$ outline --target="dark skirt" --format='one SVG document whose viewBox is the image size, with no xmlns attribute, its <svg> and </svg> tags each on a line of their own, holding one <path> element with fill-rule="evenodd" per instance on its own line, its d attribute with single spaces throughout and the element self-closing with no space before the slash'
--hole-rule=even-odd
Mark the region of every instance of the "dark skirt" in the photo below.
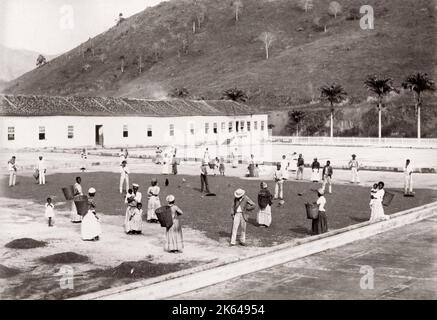
<svg viewBox="0 0 437 320">
<path fill-rule="evenodd" d="M 319 211 L 318 218 L 312 220 L 312 233 L 315 234 L 319 234 L 326 233 L 328 230 L 328 226 L 326 213 L 322 211 Z"/>
</svg>

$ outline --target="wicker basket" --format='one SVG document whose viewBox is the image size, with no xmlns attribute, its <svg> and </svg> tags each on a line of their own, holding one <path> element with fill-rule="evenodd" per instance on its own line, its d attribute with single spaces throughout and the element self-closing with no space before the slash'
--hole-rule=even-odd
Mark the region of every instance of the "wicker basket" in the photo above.
<svg viewBox="0 0 437 320">
<path fill-rule="evenodd" d="M 305 206 L 306 207 L 307 219 L 311 219 L 313 220 L 318 218 L 319 212 L 318 207 L 316 204 L 306 203 Z"/>
<path fill-rule="evenodd" d="M 382 203 L 384 207 L 385 206 L 389 206 L 391 203 L 394 197 L 394 194 L 390 192 L 386 191 L 385 192 Z"/>
<path fill-rule="evenodd" d="M 155 210 L 155 213 L 161 225 L 161 227 L 170 228 L 171 228 L 173 224 L 173 220 L 171 211 L 171 207 L 167 205 L 165 205 Z"/>
<path fill-rule="evenodd" d="M 62 191 L 66 200 L 73 200 L 74 198 L 74 188 L 71 184 L 70 186 L 63 188 L 62 187 Z"/>
<path fill-rule="evenodd" d="M 78 196 L 74 198 L 74 202 L 77 210 L 77 213 L 82 216 L 86 215 L 89 209 L 88 201 L 88 197 L 85 195 L 81 196 Z"/>
</svg>

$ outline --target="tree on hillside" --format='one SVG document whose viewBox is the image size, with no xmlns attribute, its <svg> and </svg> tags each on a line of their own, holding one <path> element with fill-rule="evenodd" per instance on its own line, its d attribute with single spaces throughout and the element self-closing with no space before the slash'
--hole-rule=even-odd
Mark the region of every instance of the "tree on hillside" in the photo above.
<svg viewBox="0 0 437 320">
<path fill-rule="evenodd" d="M 125 56 L 123 55 L 121 55 L 119 59 L 120 59 L 120 69 L 122 73 L 124 73 L 125 65 Z"/>
<path fill-rule="evenodd" d="M 322 100 L 329 102 L 330 110 L 330 137 L 333 138 L 333 122 L 334 118 L 335 104 L 338 104 L 346 100 L 347 93 L 346 92 L 342 86 L 334 83 L 335 84 L 322 86 L 320 90 L 321 92 L 321 96 Z"/>
<path fill-rule="evenodd" d="M 223 94 L 222 99 L 233 100 L 231 101 L 241 102 L 245 102 L 248 100 L 248 96 L 247 95 L 243 90 L 236 88 L 232 88 L 224 91 Z"/>
<path fill-rule="evenodd" d="M 235 21 L 238 22 L 243 8 L 243 4 L 242 0 L 236 0 L 232 2 L 233 10 L 234 8 L 235 17 Z"/>
<path fill-rule="evenodd" d="M 273 33 L 269 32 L 264 32 L 257 38 L 264 43 L 264 46 L 266 58 L 267 61 L 269 58 L 269 51 L 273 43 L 276 39 L 275 35 Z"/>
<path fill-rule="evenodd" d="M 39 67 L 47 63 L 47 61 L 45 57 L 41 54 L 37 57 L 37 59 L 36 63 L 37 67 Z"/>
<path fill-rule="evenodd" d="M 287 125 L 288 129 L 290 130 L 290 133 L 296 126 L 296 136 L 299 136 L 299 125 L 302 121 L 305 118 L 306 114 L 304 111 L 298 110 L 293 110 L 288 113 L 289 118 L 289 121 Z"/>
<path fill-rule="evenodd" d="M 331 1 L 333 2 L 330 2 L 328 9 L 329 14 L 333 16 L 335 18 L 340 14 L 342 10 L 342 6 L 336 1 Z"/>
<path fill-rule="evenodd" d="M 308 11 L 312 10 L 314 6 L 313 1 L 314 0 L 299 0 L 298 6 L 307 13 Z"/>
<path fill-rule="evenodd" d="M 367 78 L 364 82 L 366 88 L 371 92 L 376 95 L 377 99 L 378 121 L 378 135 L 379 141 L 381 141 L 382 133 L 382 116 L 383 100 L 386 95 L 393 91 L 397 91 L 393 85 L 393 80 L 389 77 L 379 77 L 375 75 L 372 75 L 367 77 Z"/>
<path fill-rule="evenodd" d="M 170 94 L 171 97 L 176 98 L 184 99 L 189 97 L 190 94 L 187 88 L 183 87 L 179 87 L 181 88 L 174 88 Z"/>
<path fill-rule="evenodd" d="M 419 73 L 415 74 L 410 74 L 402 84 L 402 87 L 409 90 L 414 93 L 415 101 L 415 110 L 417 117 L 417 137 L 420 142 L 421 136 L 421 109 L 423 101 L 422 98 L 422 93 L 428 91 L 435 91 L 435 85 L 433 80 L 429 78 L 426 73 Z"/>
</svg>

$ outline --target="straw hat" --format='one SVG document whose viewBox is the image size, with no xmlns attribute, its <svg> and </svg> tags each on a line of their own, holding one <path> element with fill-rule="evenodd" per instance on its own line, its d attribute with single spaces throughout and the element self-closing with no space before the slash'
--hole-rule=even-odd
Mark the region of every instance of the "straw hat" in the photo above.
<svg viewBox="0 0 437 320">
<path fill-rule="evenodd" d="M 92 189 L 91 187 L 88 191 L 88 193 L 92 194 L 96 193 L 96 189 L 92 187 Z"/>
<path fill-rule="evenodd" d="M 234 193 L 235 198 L 240 198 L 245 195 L 245 191 L 242 189 L 237 189 Z"/>
<path fill-rule="evenodd" d="M 168 203 L 173 202 L 175 201 L 175 197 L 172 195 L 168 195 L 166 198 L 166 200 Z"/>
</svg>

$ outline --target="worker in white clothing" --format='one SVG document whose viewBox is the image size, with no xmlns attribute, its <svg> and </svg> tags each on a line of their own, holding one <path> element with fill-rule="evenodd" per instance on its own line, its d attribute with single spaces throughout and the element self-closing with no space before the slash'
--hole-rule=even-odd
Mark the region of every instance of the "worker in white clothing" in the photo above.
<svg viewBox="0 0 437 320">
<path fill-rule="evenodd" d="M 407 159 L 406 162 L 404 169 L 404 195 L 413 195 L 413 172 L 414 170 L 409 159 Z"/>
<path fill-rule="evenodd" d="M 353 153 L 352 158 L 349 162 L 349 167 L 351 170 L 351 183 L 360 183 L 360 181 L 358 173 L 359 169 L 359 163 L 357 159 L 356 161 L 356 155 L 354 154 Z"/>
<path fill-rule="evenodd" d="M 39 156 L 39 160 L 37 166 L 39 177 L 39 183 L 40 185 L 44 185 L 46 182 L 45 176 L 46 172 L 46 167 L 45 162 L 42 156 Z"/>
<path fill-rule="evenodd" d="M 16 174 L 17 170 L 16 163 L 16 158 L 17 157 L 13 156 L 12 157 L 8 162 L 9 181 L 9 187 L 11 187 L 15 186 L 16 182 Z"/>
<path fill-rule="evenodd" d="M 120 194 L 124 193 L 123 192 L 123 184 L 125 181 L 125 186 L 126 192 L 128 191 L 129 187 L 129 170 L 127 166 L 127 162 L 124 160 L 123 160 L 120 167 L 120 182 L 119 186 Z"/>
<path fill-rule="evenodd" d="M 284 173 L 283 171 L 280 162 L 279 164 L 278 162 L 277 167 L 274 173 L 275 188 L 275 192 L 274 199 L 278 199 L 282 201 L 283 201 L 283 186 L 285 178 L 284 177 Z"/>
</svg>

